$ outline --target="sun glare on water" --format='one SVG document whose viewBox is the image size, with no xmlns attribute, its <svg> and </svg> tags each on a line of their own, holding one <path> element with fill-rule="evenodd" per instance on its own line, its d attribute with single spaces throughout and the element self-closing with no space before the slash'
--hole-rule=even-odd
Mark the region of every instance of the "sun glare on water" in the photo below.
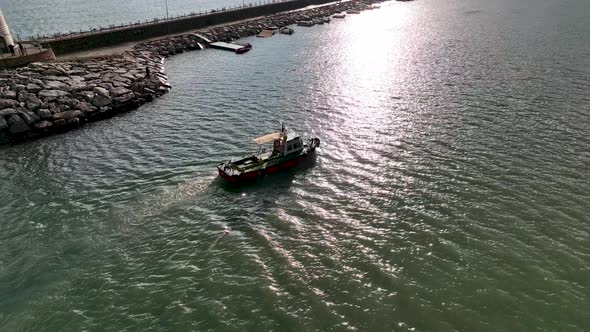
<svg viewBox="0 0 590 332">
<path fill-rule="evenodd" d="M 344 127 L 353 128 L 373 128 L 383 122 L 383 118 L 392 116 L 390 110 L 383 107 L 392 97 L 391 87 L 393 82 L 404 82 L 407 78 L 408 68 L 402 68 L 403 62 L 399 60 L 403 53 L 400 49 L 403 43 L 408 42 L 403 35 L 402 31 L 406 25 L 410 24 L 414 18 L 412 12 L 396 3 L 384 3 L 380 9 L 371 11 L 364 11 L 361 15 L 349 14 L 345 18 L 346 24 L 340 32 L 339 37 L 335 42 L 339 43 L 338 53 L 330 61 L 334 62 L 333 73 L 333 79 L 323 80 L 323 84 L 327 85 L 324 90 L 333 91 L 331 95 L 327 96 L 329 104 L 341 108 L 345 108 L 346 112 L 341 120 Z"/>
</svg>

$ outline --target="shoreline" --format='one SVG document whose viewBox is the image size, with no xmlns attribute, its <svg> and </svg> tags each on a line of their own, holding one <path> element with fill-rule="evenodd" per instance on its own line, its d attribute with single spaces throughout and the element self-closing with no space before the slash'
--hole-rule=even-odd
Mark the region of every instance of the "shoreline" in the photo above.
<svg viewBox="0 0 590 332">
<path fill-rule="evenodd" d="M 230 41 L 254 35 L 265 29 L 292 25 L 299 21 L 328 16 L 347 10 L 359 10 L 384 0 L 353 0 L 341 3 L 334 3 L 235 22 L 212 26 L 187 33 L 177 34 L 66 55 L 53 62 L 29 64 L 25 67 L 0 71 L 0 145 L 11 144 L 64 132 L 78 128 L 86 123 L 97 121 L 132 110 L 170 91 L 171 87 L 164 69 L 164 59 L 182 52 L 203 49 L 202 41 L 196 32 L 213 41 Z"/>
</svg>

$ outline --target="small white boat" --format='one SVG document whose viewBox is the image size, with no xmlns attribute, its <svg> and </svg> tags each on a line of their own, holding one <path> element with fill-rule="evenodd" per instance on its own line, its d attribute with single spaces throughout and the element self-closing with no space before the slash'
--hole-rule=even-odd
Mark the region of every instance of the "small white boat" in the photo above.
<svg viewBox="0 0 590 332">
<path fill-rule="evenodd" d="M 296 24 L 299 26 L 311 27 L 312 26 L 316 24 L 312 21 L 298 21 Z"/>
<path fill-rule="evenodd" d="M 316 24 L 320 25 L 324 24 L 324 23 L 323 19 L 319 18 L 315 18 L 314 20 L 313 18 L 313 23 Z"/>
<path fill-rule="evenodd" d="M 346 14 L 336 14 L 332 16 L 334 17 L 332 18 L 338 19 L 342 19 L 346 17 Z"/>
<path fill-rule="evenodd" d="M 284 27 L 280 29 L 280 33 L 282 34 L 291 35 L 295 32 L 294 31 L 292 28 L 288 27 Z"/>
</svg>

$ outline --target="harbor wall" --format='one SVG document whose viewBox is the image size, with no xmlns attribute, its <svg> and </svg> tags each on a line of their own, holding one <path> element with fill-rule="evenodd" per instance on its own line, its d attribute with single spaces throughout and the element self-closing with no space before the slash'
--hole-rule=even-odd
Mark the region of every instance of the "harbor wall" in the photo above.
<svg viewBox="0 0 590 332">
<path fill-rule="evenodd" d="M 78 35 L 46 41 L 43 46 L 49 46 L 57 56 L 70 53 L 115 45 L 128 42 L 140 41 L 156 37 L 198 29 L 214 25 L 222 24 L 299 9 L 313 5 L 319 5 L 333 2 L 333 0 L 292 0 L 236 9 L 213 12 L 201 15 L 189 16 L 156 22 L 134 25 L 102 31 L 85 33 Z"/>
</svg>

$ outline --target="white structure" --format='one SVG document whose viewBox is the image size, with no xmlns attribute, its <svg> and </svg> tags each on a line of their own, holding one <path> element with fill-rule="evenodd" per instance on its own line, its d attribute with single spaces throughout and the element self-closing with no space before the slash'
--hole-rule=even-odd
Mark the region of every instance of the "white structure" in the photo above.
<svg viewBox="0 0 590 332">
<path fill-rule="evenodd" d="M 0 51 L 7 51 L 9 45 L 14 45 L 14 43 L 7 24 L 1 11 L 0 9 Z"/>
</svg>

